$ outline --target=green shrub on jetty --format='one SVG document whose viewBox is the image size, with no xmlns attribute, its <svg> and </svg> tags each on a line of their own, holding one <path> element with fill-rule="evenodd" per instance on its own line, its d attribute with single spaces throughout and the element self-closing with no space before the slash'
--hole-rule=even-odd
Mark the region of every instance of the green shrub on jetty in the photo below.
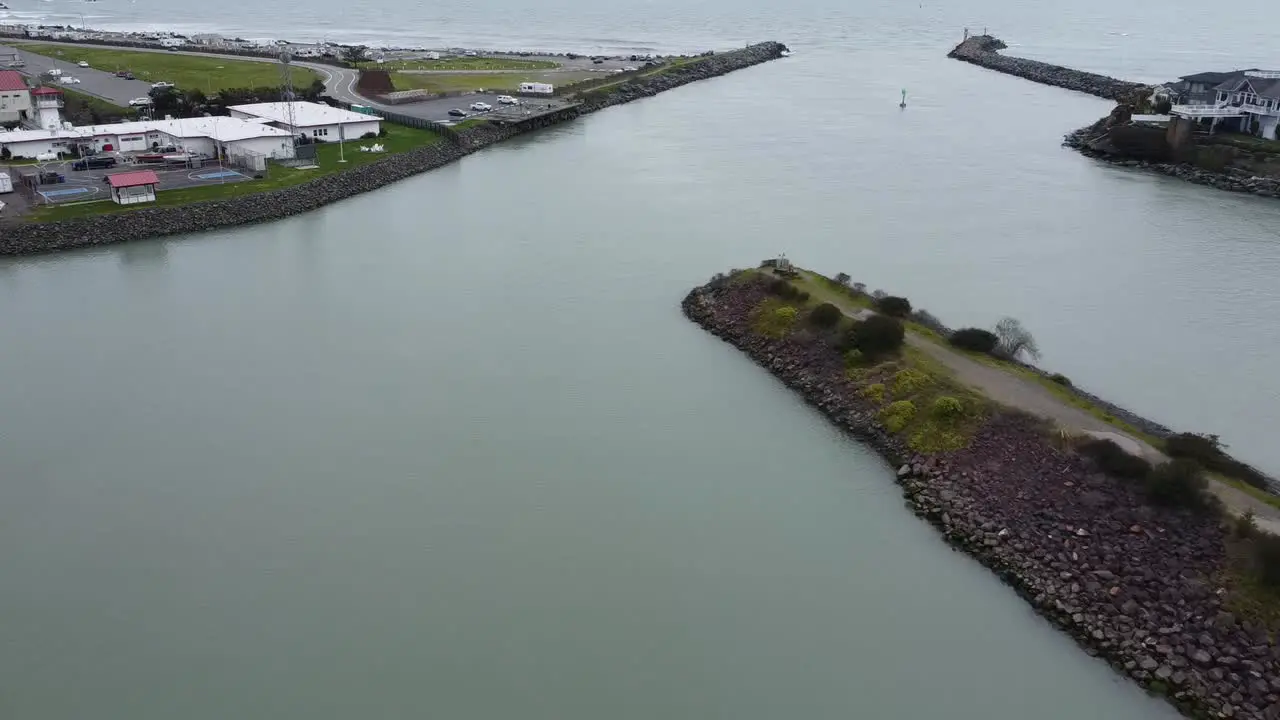
<svg viewBox="0 0 1280 720">
<path fill-rule="evenodd" d="M 934 417 L 944 420 L 954 419 L 963 415 L 964 411 L 963 404 L 957 399 L 953 397 L 944 395 L 936 398 L 933 403 L 932 408 L 932 413 Z"/>
<path fill-rule="evenodd" d="M 963 328 L 953 332 L 947 340 L 951 345 L 964 350 L 981 353 L 991 353 L 996 347 L 999 340 L 995 334 L 987 330 L 978 328 Z"/>
<path fill-rule="evenodd" d="M 908 368 L 896 373 L 893 385 L 893 392 L 896 397 L 903 397 L 912 395 L 932 384 L 933 380 L 930 375 L 921 371 Z"/>
<path fill-rule="evenodd" d="M 911 313 L 911 305 L 908 299 L 902 297 L 886 295 L 877 299 L 875 304 L 878 311 L 895 318 L 907 318 Z"/>
<path fill-rule="evenodd" d="M 830 303 L 822 303 L 809 312 L 809 322 L 818 327 L 825 328 L 835 327 L 843 316 L 842 312 L 834 305 Z"/>
<path fill-rule="evenodd" d="M 1175 459 L 1154 468 L 1147 476 L 1145 486 L 1147 497 L 1151 503 L 1158 505 L 1196 509 L 1204 509 L 1212 506 L 1212 501 L 1207 492 L 1207 481 L 1199 465 L 1193 461 L 1182 459 Z"/>
<path fill-rule="evenodd" d="M 880 315 L 875 315 L 865 320 L 855 323 L 843 337 L 840 344 L 842 350 L 858 349 L 869 361 L 898 351 L 902 346 L 905 335 L 905 330 L 901 322 L 895 319 Z"/>
<path fill-rule="evenodd" d="M 916 406 L 909 400 L 900 400 L 892 403 L 882 410 L 879 416 L 881 421 L 888 430 L 895 433 L 902 431 L 914 418 L 916 414 Z"/>
<path fill-rule="evenodd" d="M 1092 460 L 1103 473 L 1119 478 L 1137 480 L 1145 479 L 1152 469 L 1151 464 L 1144 459 L 1130 454 L 1113 441 L 1105 439 L 1089 439 L 1077 445 L 1079 452 Z"/>
<path fill-rule="evenodd" d="M 861 390 L 861 395 L 870 400 L 878 405 L 883 403 L 886 389 L 884 384 L 880 383 L 876 383 L 867 386 Z"/>
</svg>

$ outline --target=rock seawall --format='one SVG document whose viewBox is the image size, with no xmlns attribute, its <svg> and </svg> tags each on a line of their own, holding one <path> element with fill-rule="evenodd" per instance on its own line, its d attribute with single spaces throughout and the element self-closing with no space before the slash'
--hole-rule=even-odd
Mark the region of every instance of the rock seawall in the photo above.
<svg viewBox="0 0 1280 720">
<path fill-rule="evenodd" d="M 1132 97 L 1136 91 L 1144 90 L 1145 85 L 1033 60 L 1001 55 L 998 51 L 1008 47 L 1002 41 L 989 35 L 979 35 L 967 38 L 948 53 L 949 57 L 1043 84 L 1069 89 L 1107 99 L 1118 100 Z"/>
<path fill-rule="evenodd" d="M 870 444 L 895 466 L 909 508 L 939 530 L 947 542 L 982 562 L 1054 625 L 1073 637 L 1085 650 L 1195 717 L 1280 718 L 1280 649 L 1262 628 L 1241 622 L 1224 609 L 1222 592 L 1212 580 L 1224 563 L 1223 530 L 1207 517 L 1149 507 L 1132 485 L 1099 474 L 1077 455 L 1055 448 L 1030 419 L 1011 413 L 993 418 L 963 451 L 928 457 L 915 455 L 877 422 L 877 407 L 857 394 L 845 376 L 841 357 L 822 336 L 797 331 L 782 340 L 760 336 L 751 329 L 751 312 L 767 294 L 762 282 L 723 280 L 693 290 L 681 304 L 686 317 L 741 350 L 847 432 Z"/>
<path fill-rule="evenodd" d="M 778 42 L 765 42 L 721 54 L 650 77 L 630 80 L 611 92 L 590 92 L 579 107 L 557 114 L 533 126 L 518 128 L 482 124 L 458 134 L 458 140 L 395 155 L 374 163 L 324 177 L 292 187 L 237 198 L 170 207 L 163 207 L 39 224 L 32 223 L 0 227 L 0 255 L 37 254 L 263 222 L 307 212 L 349 197 L 373 190 L 460 159 L 466 155 L 519 134 L 662 92 L 694 81 L 714 77 L 782 57 L 786 47 Z"/>
<path fill-rule="evenodd" d="M 1065 135 L 1063 144 L 1087 156 L 1119 166 L 1145 170 L 1226 191 L 1248 193 L 1271 198 L 1280 197 L 1280 180 L 1256 175 L 1236 169 L 1229 169 L 1219 172 L 1198 167 L 1189 163 L 1165 162 L 1141 159 L 1118 154 L 1104 152 L 1094 149 L 1095 142 L 1107 129 L 1100 127 L 1100 122 Z"/>
</svg>

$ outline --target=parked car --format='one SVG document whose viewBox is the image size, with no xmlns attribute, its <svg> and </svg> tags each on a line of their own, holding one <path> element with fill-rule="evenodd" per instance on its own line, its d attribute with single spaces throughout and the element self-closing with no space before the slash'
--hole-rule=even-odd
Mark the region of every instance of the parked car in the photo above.
<svg viewBox="0 0 1280 720">
<path fill-rule="evenodd" d="M 90 64 L 86 61 L 82 60 L 77 63 L 78 67 L 85 68 L 89 68 Z"/>
<path fill-rule="evenodd" d="M 48 71 L 48 74 L 54 77 L 58 77 L 63 74 L 62 70 L 57 68 L 53 68 Z"/>
<path fill-rule="evenodd" d="M 80 79 L 73 76 L 64 75 L 59 78 L 59 82 L 63 84 L 77 84 L 82 83 Z"/>
<path fill-rule="evenodd" d="M 114 157 L 106 156 L 94 156 L 75 161 L 72 165 L 72 170 L 106 169 L 116 167 L 117 161 Z"/>
<path fill-rule="evenodd" d="M 7 65 L 7 67 L 12 68 L 20 68 L 25 67 L 25 62 L 20 59 L 10 61 Z"/>
<path fill-rule="evenodd" d="M 152 104 L 152 99 L 145 97 L 138 97 L 140 98 L 135 98 L 129 101 L 129 106 L 137 107 L 148 106 Z"/>
<path fill-rule="evenodd" d="M 448 115 L 455 117 L 466 117 L 469 115 L 466 111 L 456 108 L 455 108 L 448 111 Z"/>
<path fill-rule="evenodd" d="M 517 105 L 521 102 L 517 98 L 507 95 L 501 95 L 497 97 L 497 101 L 501 104 L 513 105 Z"/>
<path fill-rule="evenodd" d="M 604 60 L 601 58 L 595 58 L 592 60 L 593 64 L 603 64 Z"/>
<path fill-rule="evenodd" d="M 492 105 L 482 102 L 477 101 L 469 106 L 471 110 L 479 112 L 486 112 L 492 110 Z"/>
<path fill-rule="evenodd" d="M 162 89 L 171 88 L 175 87 L 173 83 L 162 81 L 151 84 L 152 89 Z"/>
<path fill-rule="evenodd" d="M 129 72 L 125 72 L 124 78 L 128 80 L 132 80 L 136 79 L 133 73 Z"/>
<path fill-rule="evenodd" d="M 113 74 L 117 77 L 123 78 L 130 74 L 128 71 L 122 70 L 118 70 Z"/>
</svg>

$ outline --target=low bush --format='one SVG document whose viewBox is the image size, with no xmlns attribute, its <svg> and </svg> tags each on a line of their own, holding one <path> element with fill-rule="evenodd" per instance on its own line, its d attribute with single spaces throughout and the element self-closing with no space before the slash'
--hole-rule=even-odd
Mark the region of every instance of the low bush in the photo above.
<svg viewBox="0 0 1280 720">
<path fill-rule="evenodd" d="M 851 288 L 850 288 L 853 293 L 857 295 L 866 295 L 866 287 L 865 283 L 857 282 L 852 284 Z"/>
<path fill-rule="evenodd" d="M 949 344 L 964 350 L 983 353 L 989 353 L 994 350 L 998 342 L 997 336 L 992 332 L 978 328 L 964 328 L 954 331 L 948 338 Z"/>
<path fill-rule="evenodd" d="M 810 293 L 806 291 L 800 291 L 796 296 L 796 300 L 801 303 L 807 303 L 810 299 Z"/>
<path fill-rule="evenodd" d="M 793 323 L 798 316 L 798 311 L 795 307 L 789 306 L 785 306 L 776 309 L 773 314 L 777 320 L 788 324 Z"/>
<path fill-rule="evenodd" d="M 835 283 L 840 286 L 848 286 L 851 280 L 851 276 L 846 273 L 838 273 L 834 279 Z"/>
<path fill-rule="evenodd" d="M 894 296 L 885 296 L 877 299 L 876 303 L 876 307 L 878 311 L 891 317 L 900 318 L 907 318 L 911 313 L 911 304 L 906 298 Z"/>
<path fill-rule="evenodd" d="M 1217 435 L 1205 435 L 1190 433 L 1178 433 L 1165 439 L 1165 451 L 1172 457 L 1194 460 L 1205 468 L 1242 481 L 1257 488 L 1272 491 L 1267 476 L 1251 466 L 1237 460 L 1226 454 Z"/>
<path fill-rule="evenodd" d="M 1193 461 L 1185 459 L 1175 459 L 1154 467 L 1146 478 L 1145 488 L 1148 500 L 1154 504 L 1164 506 L 1197 509 L 1204 509 L 1212 503 L 1206 494 L 1207 482 L 1199 465 Z"/>
<path fill-rule="evenodd" d="M 830 303 L 822 303 L 814 308 L 809 314 L 808 318 L 810 323 L 816 326 L 826 328 L 834 327 L 839 321 L 843 314 L 836 306 Z"/>
<path fill-rule="evenodd" d="M 939 396 L 934 401 L 932 407 L 932 414 L 934 417 L 946 420 L 955 418 L 963 415 L 964 411 L 963 405 L 957 398 L 949 396 Z"/>
<path fill-rule="evenodd" d="M 1191 459 L 1209 467 L 1223 455 L 1219 438 L 1214 435 L 1203 435 L 1191 433 L 1178 433 L 1165 439 L 1166 451 L 1173 457 Z"/>
<path fill-rule="evenodd" d="M 881 411 L 879 416 L 881 421 L 890 432 L 900 432 L 914 419 L 916 412 L 916 406 L 910 401 L 903 400 L 891 403 Z"/>
<path fill-rule="evenodd" d="M 951 331 L 943 324 L 941 320 L 924 309 L 917 309 L 910 312 L 910 320 L 944 337 L 949 336 Z"/>
<path fill-rule="evenodd" d="M 906 333 L 901 322 L 895 319 L 879 315 L 875 315 L 865 320 L 854 324 L 841 339 L 841 350 L 857 350 L 861 352 L 865 360 L 871 360 L 895 352 L 901 348 Z"/>
<path fill-rule="evenodd" d="M 1053 382 L 1066 387 L 1071 387 L 1072 384 L 1069 378 L 1060 373 L 1055 373 L 1050 376 L 1050 380 Z"/>
<path fill-rule="evenodd" d="M 360 136 L 360 139 L 376 139 L 379 135 L 375 132 L 371 131 L 367 132 Z"/>
<path fill-rule="evenodd" d="M 884 384 L 880 383 L 876 383 L 866 387 L 861 390 L 861 395 L 877 404 L 883 403 L 886 388 Z"/>
<path fill-rule="evenodd" d="M 1280 536 L 1267 533 L 1258 533 L 1254 540 L 1254 557 L 1257 568 L 1258 576 L 1261 583 L 1271 588 L 1280 588 Z"/>
<path fill-rule="evenodd" d="M 1093 461 L 1101 472 L 1114 477 L 1137 480 L 1145 478 L 1152 470 L 1150 463 L 1146 460 L 1128 453 L 1112 440 L 1094 438 L 1086 441 L 1078 446 L 1080 453 Z"/>
<path fill-rule="evenodd" d="M 1252 537 L 1257 533 L 1256 516 L 1251 508 L 1242 515 L 1236 518 L 1234 525 L 1234 533 L 1238 538 L 1247 539 Z"/>
<path fill-rule="evenodd" d="M 931 376 L 921 371 L 908 368 L 900 371 L 895 376 L 893 390 L 895 396 L 904 397 L 915 393 L 931 384 L 933 380 Z"/>
</svg>

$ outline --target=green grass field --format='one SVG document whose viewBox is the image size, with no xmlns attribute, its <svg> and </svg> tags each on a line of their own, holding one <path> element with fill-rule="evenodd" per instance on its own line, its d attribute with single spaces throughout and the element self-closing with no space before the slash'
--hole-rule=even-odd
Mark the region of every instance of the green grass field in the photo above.
<svg viewBox="0 0 1280 720">
<path fill-rule="evenodd" d="M 382 63 L 370 62 L 360 63 L 362 69 L 390 71 L 404 69 L 427 70 L 455 70 L 478 71 L 505 70 L 544 70 L 558 68 L 559 64 L 551 61 L 460 57 L 435 60 L 415 60 L 391 61 Z"/>
<path fill-rule="evenodd" d="M 388 134 L 376 140 L 349 140 L 342 149 L 335 143 L 326 143 L 317 148 L 317 169 L 300 170 L 269 163 L 264 179 L 242 182 L 166 190 L 161 187 L 156 202 L 143 205 L 121 206 L 107 200 L 69 205 L 43 206 L 33 212 L 29 219 L 35 222 L 49 222 L 103 214 L 113 214 L 154 207 L 183 205 L 202 201 L 234 198 L 292 186 L 333 173 L 378 161 L 392 155 L 435 144 L 442 141 L 442 136 L 430 132 L 383 122 Z M 387 152 L 379 154 L 361 153 L 357 147 L 375 143 L 383 144 Z M 346 163 L 338 163 L 344 149 Z"/>
<path fill-rule="evenodd" d="M 72 62 L 87 61 L 94 69 L 109 72 L 128 69 L 140 80 L 151 82 L 165 81 L 173 83 L 183 89 L 197 89 L 207 92 L 215 92 L 222 89 L 281 85 L 279 66 L 274 63 L 184 55 L 178 53 L 129 51 L 95 47 L 79 47 L 33 43 L 22 43 L 22 48 L 31 52 Z M 310 69 L 294 67 L 291 72 L 295 86 L 308 87 L 319 75 Z"/>
</svg>

